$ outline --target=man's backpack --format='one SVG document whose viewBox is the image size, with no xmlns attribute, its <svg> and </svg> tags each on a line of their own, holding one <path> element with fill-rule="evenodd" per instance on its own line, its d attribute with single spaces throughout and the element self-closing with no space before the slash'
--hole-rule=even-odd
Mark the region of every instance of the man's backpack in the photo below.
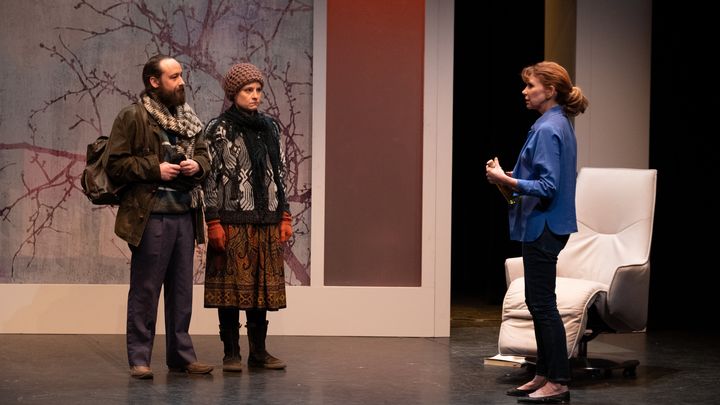
<svg viewBox="0 0 720 405">
<path fill-rule="evenodd" d="M 86 165 L 81 177 L 81 185 L 84 193 L 93 205 L 118 205 L 120 202 L 120 193 L 125 185 L 116 186 L 110 179 L 105 170 L 108 158 L 107 148 L 108 136 L 101 135 L 92 143 L 87 146 Z"/>
</svg>

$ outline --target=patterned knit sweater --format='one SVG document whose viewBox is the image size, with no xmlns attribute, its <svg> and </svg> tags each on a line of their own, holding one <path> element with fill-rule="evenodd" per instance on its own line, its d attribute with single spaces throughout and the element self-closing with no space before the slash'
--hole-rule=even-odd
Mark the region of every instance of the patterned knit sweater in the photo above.
<svg viewBox="0 0 720 405">
<path fill-rule="evenodd" d="M 225 224 L 272 224 L 280 222 L 283 211 L 289 212 L 289 205 L 286 199 L 284 182 L 285 172 L 285 157 L 280 144 L 280 133 L 278 124 L 270 117 L 258 112 L 246 112 L 233 105 L 218 117 L 210 121 L 205 129 L 204 134 L 211 156 L 211 169 L 203 185 L 206 220 L 219 219 Z"/>
</svg>

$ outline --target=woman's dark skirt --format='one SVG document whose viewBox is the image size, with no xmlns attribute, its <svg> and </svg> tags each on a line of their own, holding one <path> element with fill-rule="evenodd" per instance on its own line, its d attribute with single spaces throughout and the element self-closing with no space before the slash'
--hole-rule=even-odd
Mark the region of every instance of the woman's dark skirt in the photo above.
<svg viewBox="0 0 720 405">
<path fill-rule="evenodd" d="M 226 252 L 218 252 L 208 247 L 207 254 L 204 295 L 204 306 L 208 308 L 228 308 L 277 310 L 286 307 L 286 298 L 284 274 L 283 247 L 279 239 L 279 224 L 243 224 L 239 225 L 223 225 L 226 236 Z"/>
</svg>

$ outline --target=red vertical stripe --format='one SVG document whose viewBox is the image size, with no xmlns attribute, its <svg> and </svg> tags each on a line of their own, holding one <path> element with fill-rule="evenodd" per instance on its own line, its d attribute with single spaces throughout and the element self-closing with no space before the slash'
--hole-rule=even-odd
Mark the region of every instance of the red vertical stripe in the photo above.
<svg viewBox="0 0 720 405">
<path fill-rule="evenodd" d="M 424 0 L 362 0 L 328 0 L 327 69 L 325 281 L 326 285 L 391 286 L 419 286 L 421 279 L 421 230 L 424 36 Z"/>
</svg>

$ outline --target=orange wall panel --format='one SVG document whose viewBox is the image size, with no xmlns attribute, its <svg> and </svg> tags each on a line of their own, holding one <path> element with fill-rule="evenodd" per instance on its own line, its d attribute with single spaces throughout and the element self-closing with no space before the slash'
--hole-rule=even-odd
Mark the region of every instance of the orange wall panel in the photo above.
<svg viewBox="0 0 720 405">
<path fill-rule="evenodd" d="M 372 1 L 329 0 L 327 10 L 327 63 L 325 253 L 325 284 L 348 286 L 420 286 L 421 276 L 422 168 L 424 31 L 425 0 Z"/>
</svg>

